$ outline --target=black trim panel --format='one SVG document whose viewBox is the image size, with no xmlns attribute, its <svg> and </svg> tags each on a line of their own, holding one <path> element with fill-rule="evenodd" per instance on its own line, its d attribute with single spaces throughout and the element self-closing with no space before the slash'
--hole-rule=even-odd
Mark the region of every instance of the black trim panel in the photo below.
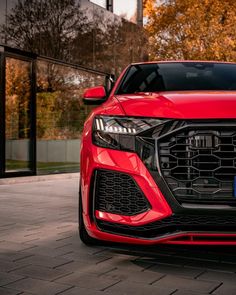
<svg viewBox="0 0 236 295">
<path fill-rule="evenodd" d="M 96 219 L 96 223 L 99 229 L 102 231 L 114 234 L 128 236 L 138 238 L 142 238 L 151 239 L 159 237 L 165 235 L 170 235 L 177 234 L 181 232 L 207 232 L 220 233 L 218 232 L 236 233 L 236 216 L 198 215 L 179 215 L 176 214 L 161 220 L 140 226 L 131 226 L 123 224 L 114 223 Z"/>
</svg>

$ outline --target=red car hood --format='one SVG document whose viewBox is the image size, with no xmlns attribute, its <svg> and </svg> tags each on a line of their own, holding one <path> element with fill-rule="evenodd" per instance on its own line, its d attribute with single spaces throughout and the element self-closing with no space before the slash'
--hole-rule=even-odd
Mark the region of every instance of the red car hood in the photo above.
<svg viewBox="0 0 236 295">
<path fill-rule="evenodd" d="M 116 97 L 119 101 L 126 115 L 131 116 L 159 117 L 172 118 L 185 118 L 189 119 L 214 118 L 236 118 L 236 91 L 185 91 L 180 92 L 172 92 L 150 93 L 146 93 L 127 95 L 116 95 Z"/>
</svg>

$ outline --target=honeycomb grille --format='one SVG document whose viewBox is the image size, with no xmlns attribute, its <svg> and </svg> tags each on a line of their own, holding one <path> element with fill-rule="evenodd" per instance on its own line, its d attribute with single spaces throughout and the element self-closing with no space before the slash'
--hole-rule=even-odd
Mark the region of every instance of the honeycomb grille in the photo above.
<svg viewBox="0 0 236 295">
<path fill-rule="evenodd" d="M 236 174 L 236 131 L 235 126 L 229 129 L 219 127 L 217 129 L 203 130 L 205 129 L 194 130 L 188 129 L 177 133 L 171 136 L 163 138 L 159 145 L 160 165 L 162 173 L 170 189 L 178 201 L 183 202 L 199 202 L 236 205 L 236 201 L 234 189 L 234 181 Z"/>
<path fill-rule="evenodd" d="M 150 209 L 150 205 L 149 203 L 139 188 L 134 180 L 129 175 L 117 172 L 110 171 L 104 170 L 97 170 L 95 184 L 95 209 L 100 211 L 129 216 L 135 215 L 146 211 Z"/>
<path fill-rule="evenodd" d="M 158 221 L 141 226 L 132 226 L 121 224 L 108 222 L 100 220 L 96 221 L 99 228 L 104 231 L 117 234 L 126 235 L 134 237 L 145 238 L 154 238 L 166 234 L 174 233 L 182 231 L 197 231 L 226 232 L 224 231 L 235 233 L 236 223 L 236 216 L 224 216 L 196 215 L 174 215 Z"/>
</svg>

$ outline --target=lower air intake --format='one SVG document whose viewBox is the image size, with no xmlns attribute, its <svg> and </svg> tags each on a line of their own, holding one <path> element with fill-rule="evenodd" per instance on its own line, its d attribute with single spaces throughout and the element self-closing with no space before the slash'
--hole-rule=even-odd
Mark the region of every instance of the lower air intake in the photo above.
<svg viewBox="0 0 236 295">
<path fill-rule="evenodd" d="M 94 189 L 95 205 L 95 210 L 116 214 L 131 216 L 150 210 L 150 205 L 142 192 L 132 177 L 128 175 L 123 173 L 105 170 L 97 170 L 95 176 L 95 185 Z"/>
</svg>

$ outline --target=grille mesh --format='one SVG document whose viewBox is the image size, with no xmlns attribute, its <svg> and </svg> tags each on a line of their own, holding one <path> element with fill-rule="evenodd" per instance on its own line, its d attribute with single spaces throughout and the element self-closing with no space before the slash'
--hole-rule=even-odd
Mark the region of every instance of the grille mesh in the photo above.
<svg viewBox="0 0 236 295">
<path fill-rule="evenodd" d="M 177 133 L 171 136 L 163 138 L 159 144 L 160 164 L 163 175 L 169 187 L 178 201 L 183 202 L 189 202 L 194 201 L 202 202 L 236 204 L 236 199 L 233 192 L 234 178 L 236 175 L 236 132 L 235 127 L 230 127 L 231 130 L 219 127 L 208 130 L 193 130 L 189 129 Z"/>
<path fill-rule="evenodd" d="M 95 209 L 101 211 L 129 216 L 135 215 L 149 210 L 150 206 L 149 202 L 147 200 L 131 176 L 121 173 L 112 171 L 104 170 L 97 170 L 96 178 L 95 193 Z"/>
</svg>

